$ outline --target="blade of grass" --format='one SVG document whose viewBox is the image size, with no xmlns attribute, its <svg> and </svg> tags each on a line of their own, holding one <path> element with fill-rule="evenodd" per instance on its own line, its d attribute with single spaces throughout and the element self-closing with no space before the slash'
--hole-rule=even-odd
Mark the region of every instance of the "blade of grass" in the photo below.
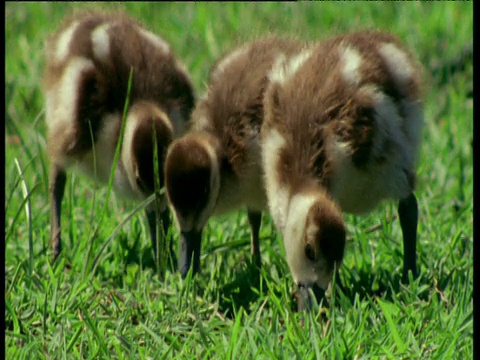
<svg viewBox="0 0 480 360">
<path fill-rule="evenodd" d="M 198 328 L 201 339 L 202 338 L 204 345 L 208 345 L 213 343 L 212 339 L 209 335 L 202 322 L 202 318 L 200 317 L 196 308 L 192 308 L 193 314 L 195 318 L 195 324 Z"/>
<path fill-rule="evenodd" d="M 47 305 L 48 295 L 49 289 L 50 288 L 46 287 L 44 297 L 44 301 L 42 315 L 42 329 L 43 335 L 42 340 L 43 338 L 43 343 L 45 346 L 45 343 L 47 335 L 47 320 L 48 316 Z"/>
<path fill-rule="evenodd" d="M 9 293 L 13 291 L 19 281 L 20 275 L 20 271 L 24 266 L 24 262 L 27 260 L 21 260 L 17 265 L 14 273 L 12 277 L 11 278 L 9 285 L 8 283 L 8 288 L 5 293 L 5 296 L 8 296 Z M 6 284 L 4 285 L 7 285 L 9 278 L 6 278 Z M 8 271 L 5 272 L 9 273 Z M 23 277 L 23 272 L 22 275 Z"/>
<path fill-rule="evenodd" d="M 12 317 L 13 327 L 13 333 L 21 335 L 20 334 L 22 333 L 22 329 L 17 315 L 12 306 L 10 306 L 8 299 L 5 299 L 5 310 L 9 312 L 11 317 Z"/>
<path fill-rule="evenodd" d="M 382 346 L 381 345 L 381 349 L 385 352 L 389 359 L 394 360 L 398 359 L 398 357 L 391 353 L 386 347 Z"/>
<path fill-rule="evenodd" d="M 75 332 L 73 336 L 68 343 L 68 344 L 66 347 L 66 351 L 65 351 L 67 354 L 70 353 L 70 352 L 81 334 L 83 329 L 83 327 L 82 323 L 78 323 L 78 328 Z"/>
<path fill-rule="evenodd" d="M 41 174 L 43 174 L 39 177 L 43 180 L 42 182 L 44 186 L 44 190 L 43 188 L 45 194 L 48 194 L 48 188 L 49 180 L 48 182 L 49 177 L 48 172 L 48 168 L 46 164 L 44 153 L 44 150 L 45 146 L 42 148 L 40 144 L 40 141 L 36 140 L 37 146 L 37 151 L 41 169 Z M 36 139 L 40 139 L 40 135 L 37 134 Z"/>
<path fill-rule="evenodd" d="M 21 182 L 23 177 L 19 176 L 16 178 L 13 184 L 13 186 L 8 189 L 8 197 L 5 202 L 6 206 L 5 207 L 5 212 L 9 208 L 11 199 L 15 193 L 15 191 Z M 34 158 L 28 162 L 24 167 L 23 172 L 27 171 L 33 162 L 35 158 Z"/>
<path fill-rule="evenodd" d="M 31 192 L 29 190 L 24 177 L 24 173 L 20 163 L 16 157 L 14 160 L 18 171 L 21 178 L 22 189 L 23 195 L 26 200 L 25 205 L 25 209 L 27 221 L 28 231 L 29 256 L 29 275 L 33 274 L 33 264 L 34 260 L 33 253 L 33 238 L 32 219 L 32 215 L 30 199 Z"/>
<path fill-rule="evenodd" d="M 84 321 L 93 333 L 100 346 L 99 347 L 105 358 L 110 358 L 111 354 L 110 354 L 106 345 L 104 341 L 104 335 L 101 335 L 96 325 L 92 320 L 90 316 L 83 306 L 81 306 L 81 310 L 80 310 L 83 317 Z"/>
<path fill-rule="evenodd" d="M 90 219 L 89 234 L 88 239 L 89 245 L 87 255 L 84 260 L 83 277 L 85 276 L 86 269 L 88 265 L 90 259 L 91 253 L 95 239 L 97 235 L 103 219 L 104 212 L 103 211 L 98 222 L 94 222 L 94 216 L 96 208 L 96 203 L 97 187 L 94 188 L 93 194 L 93 198 L 91 203 L 90 214 Z M 92 145 L 93 167 L 94 178 L 96 182 L 97 176 L 97 166 L 96 149 L 93 131 L 90 120 L 88 123 L 89 126 L 90 138 Z M 109 193 L 107 193 L 106 204 L 108 201 Z M 115 169 L 115 165 L 111 166 Z M 116 164 L 115 160 L 113 163 Z M 117 145 L 117 150 L 118 146 L 119 142 Z M 112 176 L 112 174 L 109 175 Z"/>
<path fill-rule="evenodd" d="M 156 251 L 154 255 L 157 269 L 157 273 L 160 279 L 164 279 L 167 266 L 167 262 L 170 262 L 170 255 L 167 246 L 166 236 L 163 225 L 159 226 L 162 222 L 160 211 L 161 205 L 161 197 L 160 192 L 161 188 L 160 183 L 158 155 L 157 140 L 155 124 L 152 121 L 152 134 L 154 146 L 153 162 L 154 172 L 155 213 L 156 223 Z"/>
<path fill-rule="evenodd" d="M 402 339 L 392 318 L 390 309 L 389 308 L 390 304 L 383 302 L 381 299 L 377 298 L 377 302 L 379 305 L 386 319 L 389 328 L 398 349 L 400 353 L 404 353 L 407 347 L 403 340 Z"/>
<path fill-rule="evenodd" d="M 18 218 L 23 208 L 27 206 L 27 202 L 31 199 L 30 198 L 33 194 L 40 184 L 38 183 L 33 186 L 31 190 L 28 194 L 27 197 L 23 198 L 18 209 L 13 218 L 12 222 L 7 231 L 5 236 L 5 240 L 6 240 L 12 235 L 13 229 Z"/>
<path fill-rule="evenodd" d="M 12 127 L 13 129 L 12 133 L 15 133 L 18 137 L 19 138 L 21 147 L 25 153 L 27 155 L 28 159 L 32 160 L 36 157 L 34 156 L 33 156 L 29 146 L 27 144 L 22 133 L 16 123 L 16 121 L 7 121 L 6 125 Z M 36 174 L 38 172 L 36 168 L 35 163 L 33 163 L 33 166 Z"/>
<path fill-rule="evenodd" d="M 96 208 L 97 188 L 96 186 L 93 192 L 93 198 L 91 203 L 90 216 L 91 221 L 90 219 L 89 239 L 93 238 L 94 234 L 96 234 L 96 230 L 94 228 L 95 221 L 94 220 L 94 216 Z M 97 179 L 97 167 L 96 148 L 94 140 L 93 131 L 91 124 L 91 121 L 88 122 L 89 128 L 89 129 L 92 145 L 93 165 L 94 169 L 94 178 Z"/>
<path fill-rule="evenodd" d="M 234 359 L 235 357 L 234 351 L 238 346 L 238 340 L 242 324 L 243 314 L 243 309 L 242 307 L 238 313 L 236 313 L 234 327 L 233 327 L 231 336 L 229 342 L 229 346 L 227 350 L 227 354 L 226 358 L 229 359 Z"/>
<path fill-rule="evenodd" d="M 94 259 L 92 263 L 91 269 L 91 273 L 94 274 L 98 265 L 101 256 L 106 248 L 125 224 L 129 222 L 133 216 L 151 204 L 155 199 L 155 194 L 153 194 L 142 202 L 125 217 L 121 223 L 117 225 L 117 226 L 112 232 L 109 237 L 105 240 L 100 248 L 97 252 L 97 254 Z"/>
<path fill-rule="evenodd" d="M 215 244 L 209 245 L 208 251 L 207 249 L 206 254 L 215 254 L 213 253 L 228 251 L 234 249 L 250 246 L 251 242 L 249 234 L 242 239 L 227 242 L 218 244 Z M 264 236 L 259 239 L 262 243 L 268 240 L 270 241 L 275 239 L 277 237 L 273 236 Z"/>
<path fill-rule="evenodd" d="M 157 344 L 162 346 L 165 345 L 165 341 L 152 330 L 143 323 L 140 323 L 140 324 L 144 330 L 148 333 Z M 169 345 L 174 347 L 176 351 L 181 351 L 181 347 L 177 344 L 176 338 L 171 335 L 163 331 L 162 336 L 164 336 L 171 344 L 172 345 Z"/>
<path fill-rule="evenodd" d="M 114 158 L 109 178 L 105 203 L 107 204 L 111 194 L 114 177 L 116 169 L 120 156 L 123 140 L 125 129 L 127 114 L 129 107 L 131 90 L 133 82 L 133 67 L 130 68 L 130 70 L 126 98 L 123 111 L 122 119 L 122 123 L 120 133 L 115 152 Z M 104 218 L 107 210 L 107 206 L 105 206 L 101 214 L 100 218 L 92 235 L 89 241 L 89 245 L 82 273 L 82 277 L 85 278 L 93 249 L 94 241 Z"/>
</svg>

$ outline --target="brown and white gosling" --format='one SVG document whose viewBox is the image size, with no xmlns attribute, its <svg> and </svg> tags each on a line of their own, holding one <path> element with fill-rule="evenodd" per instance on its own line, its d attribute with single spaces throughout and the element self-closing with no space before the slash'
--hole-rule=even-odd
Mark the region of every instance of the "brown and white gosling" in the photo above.
<svg viewBox="0 0 480 360">
<path fill-rule="evenodd" d="M 173 139 L 183 132 L 194 105 L 193 89 L 189 77 L 183 67 L 176 59 L 169 44 L 123 13 L 117 12 L 110 13 L 91 11 L 76 14 L 62 24 L 58 30 L 51 35 L 46 44 L 46 67 L 44 80 L 46 103 L 46 122 L 48 130 L 48 154 L 51 163 L 49 185 L 51 204 L 51 240 L 53 244 L 53 260 L 57 259 L 62 249 L 61 236 L 61 205 L 66 182 L 67 170 L 75 169 L 103 184 L 108 183 L 120 134 L 124 106 L 126 101 L 130 70 L 134 70 L 121 153 L 115 169 L 113 184 L 114 191 L 124 197 L 139 201 L 154 193 L 154 133 L 156 137 L 161 187 L 163 183 L 163 167 L 166 148 Z M 154 253 L 156 253 L 156 233 L 155 206 L 151 205 L 146 211 Z M 164 195 L 160 206 L 165 232 L 169 225 L 169 214 Z"/>
<path fill-rule="evenodd" d="M 267 208 L 261 167 L 260 146 L 260 130 L 263 120 L 263 95 L 268 82 L 267 75 L 278 58 L 292 55 L 300 50 L 300 45 L 292 41 L 273 37 L 269 37 L 252 42 L 236 48 L 226 54 L 215 63 L 210 75 L 208 89 L 204 97 L 198 102 L 192 115 L 189 131 L 182 137 L 174 141 L 168 150 L 165 166 L 165 177 L 167 194 L 180 231 L 180 242 L 179 269 L 182 276 L 186 276 L 191 266 L 193 275 L 200 270 L 200 258 L 202 231 L 210 216 L 224 213 L 246 205 L 251 232 L 253 261 L 260 267 L 259 230 L 261 223 L 261 211 Z"/>
<path fill-rule="evenodd" d="M 421 70 L 412 56 L 396 38 L 386 33 L 371 31 L 365 31 L 326 40 L 277 65 L 269 75 L 270 83 L 265 99 L 265 119 L 262 128 L 262 148 L 268 206 L 277 229 L 282 233 L 289 267 L 301 293 L 308 297 L 306 289 L 311 288 L 318 297 L 329 285 L 335 268 L 340 266 L 344 253 L 346 235 L 342 212 L 359 214 L 371 211 L 382 199 L 399 199 L 398 212 L 403 235 L 404 253 L 403 275 L 406 280 L 409 270 L 416 276 L 416 248 L 418 209 L 414 193 L 416 160 L 422 135 L 423 118 L 421 92 Z"/>
</svg>

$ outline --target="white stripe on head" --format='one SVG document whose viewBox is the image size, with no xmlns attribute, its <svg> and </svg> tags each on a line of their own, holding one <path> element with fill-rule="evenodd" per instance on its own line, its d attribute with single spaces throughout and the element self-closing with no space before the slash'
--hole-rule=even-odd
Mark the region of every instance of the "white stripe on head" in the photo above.
<svg viewBox="0 0 480 360">
<path fill-rule="evenodd" d="M 283 147 L 285 146 L 285 140 L 276 129 L 270 129 L 263 137 L 262 156 L 263 166 L 265 174 L 265 183 L 268 202 L 270 212 L 275 224 L 279 231 L 283 231 L 287 215 L 289 198 L 289 193 L 288 188 L 280 183 L 279 176 L 277 171 L 278 167 L 278 163 L 280 160 L 278 155 Z"/>
<path fill-rule="evenodd" d="M 169 54 L 170 52 L 170 47 L 167 42 L 166 42 L 161 38 L 153 33 L 142 28 L 138 28 L 138 30 L 141 36 L 142 36 L 147 40 L 153 45 L 159 49 L 165 54 Z"/>
<path fill-rule="evenodd" d="M 315 193 L 296 193 L 291 199 L 288 211 L 288 215 L 283 236 L 286 255 L 288 263 L 294 279 L 295 283 L 300 284 L 309 285 L 316 284 L 325 289 L 328 285 L 329 277 L 327 273 L 316 268 L 317 264 L 312 264 L 310 260 L 305 257 L 305 245 L 308 236 L 313 237 L 318 233 L 318 225 L 313 223 L 306 229 L 307 217 L 313 205 L 319 200 Z"/>
<path fill-rule="evenodd" d="M 290 203 L 288 207 L 288 213 L 286 221 L 284 235 L 285 249 L 287 254 L 287 258 L 291 257 L 299 251 L 304 251 L 303 240 L 305 237 L 307 229 L 305 229 L 307 215 L 317 199 L 314 193 L 301 194 L 303 193 L 297 193 L 291 197 Z M 316 229 L 308 229 L 311 232 Z"/>
<path fill-rule="evenodd" d="M 121 161 L 126 172 L 127 177 L 131 188 L 136 190 L 139 194 L 141 192 L 137 185 L 135 174 L 135 166 L 136 166 L 132 147 L 133 145 L 133 138 L 139 123 L 139 118 L 135 112 L 131 107 L 125 120 L 125 127 L 123 141 L 121 148 Z"/>
<path fill-rule="evenodd" d="M 412 65 L 406 53 L 398 48 L 398 47 L 391 43 L 384 43 L 380 45 L 380 46 L 378 51 L 385 61 L 390 72 L 394 78 L 395 82 L 399 85 L 402 86 L 408 82 L 412 78 L 413 74 L 413 70 Z"/>
<path fill-rule="evenodd" d="M 286 83 L 298 70 L 310 57 L 312 54 L 312 50 L 308 49 L 302 51 L 298 54 L 292 57 L 287 60 L 286 56 L 282 53 L 278 55 L 272 68 L 269 74 L 269 78 L 271 82 L 282 84 Z"/>
<path fill-rule="evenodd" d="M 248 49 L 244 47 L 241 47 L 236 49 L 231 52 L 220 61 L 215 68 L 213 73 L 212 76 L 218 76 L 235 61 L 239 58 L 247 53 Z"/>
<path fill-rule="evenodd" d="M 78 26 L 80 22 L 74 22 L 65 30 L 58 36 L 55 49 L 55 59 L 58 63 L 64 61 L 67 57 L 69 52 L 70 44 L 72 40 L 74 33 Z"/>
<path fill-rule="evenodd" d="M 348 84 L 354 85 L 358 85 L 361 80 L 359 69 L 361 65 L 361 58 L 359 54 L 356 50 L 351 47 L 346 46 L 340 49 L 340 55 L 343 62 L 343 66 L 342 73 L 345 80 Z"/>
<path fill-rule="evenodd" d="M 139 125 L 143 121 L 153 118 L 161 121 L 173 134 L 173 129 L 172 125 L 168 120 L 167 115 L 155 106 L 147 117 L 139 117 L 137 113 L 137 109 L 142 109 L 142 104 L 138 104 L 130 107 L 125 123 L 125 129 L 121 153 L 121 159 L 123 163 L 129 179 L 132 188 L 141 193 L 140 189 L 138 188 L 135 176 L 135 166 L 137 166 L 133 146 L 133 139 Z M 148 103 L 144 105 L 149 109 L 153 105 Z M 154 131 L 152 127 L 152 133 Z"/>
<path fill-rule="evenodd" d="M 110 54 L 110 38 L 108 33 L 108 29 L 112 26 L 108 23 L 106 23 L 98 26 L 93 30 L 91 34 L 92 48 L 95 58 L 105 63 L 108 59 Z"/>
</svg>

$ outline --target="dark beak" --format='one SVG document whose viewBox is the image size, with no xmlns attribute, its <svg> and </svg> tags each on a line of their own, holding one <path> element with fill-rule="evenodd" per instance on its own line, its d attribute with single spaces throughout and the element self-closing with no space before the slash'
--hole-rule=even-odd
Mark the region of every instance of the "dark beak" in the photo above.
<svg viewBox="0 0 480 360">
<path fill-rule="evenodd" d="M 193 263 L 192 275 L 195 275 L 200 269 L 200 261 L 201 239 L 201 231 L 189 231 L 187 232 L 182 232 L 180 235 L 180 243 L 179 270 L 181 274 L 182 278 L 185 278 Z"/>
<path fill-rule="evenodd" d="M 325 290 L 319 287 L 318 285 L 314 284 L 310 286 L 306 286 L 302 284 L 299 284 L 298 297 L 297 295 L 298 312 L 311 310 L 315 302 L 319 305 L 322 300 L 326 299 L 325 294 Z"/>
</svg>

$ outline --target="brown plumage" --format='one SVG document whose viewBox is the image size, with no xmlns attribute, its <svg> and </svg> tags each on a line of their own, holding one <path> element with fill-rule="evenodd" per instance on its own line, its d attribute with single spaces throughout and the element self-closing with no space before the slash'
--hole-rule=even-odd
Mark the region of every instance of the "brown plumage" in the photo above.
<svg viewBox="0 0 480 360">
<path fill-rule="evenodd" d="M 238 48 L 233 51 L 227 53 L 217 61 L 211 72 L 206 96 L 199 103 L 192 116 L 192 129 L 197 131 L 204 130 L 216 138 L 220 140 L 220 147 L 224 152 L 223 157 L 235 175 L 240 176 L 243 172 L 247 159 L 246 141 L 250 138 L 258 136 L 263 120 L 263 95 L 268 82 L 267 73 L 280 56 L 289 56 L 298 52 L 301 46 L 295 42 L 274 37 L 269 37 Z M 202 117 L 207 117 L 211 121 L 205 126 L 195 120 Z M 232 61 L 229 57 L 233 57 Z"/>
<path fill-rule="evenodd" d="M 416 276 L 415 247 L 416 239 L 417 205 L 413 194 L 416 163 L 423 121 L 421 101 L 421 70 L 412 56 L 396 38 L 389 34 L 373 31 L 365 31 L 332 38 L 316 44 L 298 56 L 278 65 L 270 74 L 270 84 L 265 97 L 265 119 L 262 129 L 262 150 L 268 200 L 273 219 L 284 236 L 289 264 L 296 282 L 303 285 L 325 287 L 333 272 L 334 264 L 339 265 L 343 257 L 345 234 L 341 211 L 358 214 L 370 211 L 382 200 L 390 198 L 400 200 L 399 210 L 404 238 L 404 278 L 410 269 Z M 312 212 L 320 214 L 314 222 L 304 221 L 312 216 Z M 312 238 L 315 243 L 313 250 L 306 248 Z M 333 226 L 328 232 L 323 229 Z"/>
<path fill-rule="evenodd" d="M 125 131 L 119 161 L 116 167 L 113 184 L 114 190 L 125 197 L 140 200 L 154 192 L 154 133 L 156 137 L 161 184 L 163 184 L 163 162 L 168 144 L 177 136 L 183 133 L 194 104 L 193 89 L 188 75 L 176 58 L 168 44 L 122 12 L 82 11 L 71 16 L 49 37 L 46 46 L 46 64 L 44 78 L 46 105 L 46 121 L 48 129 L 48 154 L 51 162 L 50 187 L 52 206 L 52 238 L 55 260 L 61 251 L 60 222 L 60 212 L 66 178 L 66 169 L 75 168 L 104 184 L 108 182 L 115 152 L 120 134 L 131 69 L 133 74 L 129 98 L 129 107 L 125 122 Z M 155 209 L 150 207 L 147 211 L 154 250 L 156 246 Z M 168 226 L 168 214 L 163 200 L 162 210 L 164 226 Z"/>
<path fill-rule="evenodd" d="M 302 178 L 307 174 L 316 174 L 321 181 L 329 181 L 329 160 L 334 156 L 328 156 L 324 141 L 333 136 L 341 142 L 350 142 L 349 151 L 355 166 L 364 167 L 371 161 L 381 162 L 385 160 L 385 154 L 390 144 L 386 138 L 382 149 L 378 149 L 371 158 L 372 140 L 377 130 L 374 125 L 374 106 L 372 97 L 357 90 L 365 84 L 374 84 L 397 105 L 401 100 L 415 101 L 421 97 L 420 77 L 418 75 L 408 79 L 405 84 L 397 84 L 390 73 L 386 64 L 371 47 L 382 42 L 392 43 L 404 52 L 404 48 L 397 39 L 388 34 L 377 32 L 363 32 L 353 35 L 340 36 L 322 42 L 315 47 L 307 65 L 298 70 L 294 79 L 281 87 L 281 96 L 275 93 L 275 85 L 271 89 L 277 103 L 271 107 L 275 114 L 267 117 L 265 128 L 269 127 L 269 121 L 281 120 L 274 127 L 286 134 L 289 147 L 285 147 L 285 160 L 283 164 Z M 342 62 L 337 49 L 342 42 L 356 49 L 362 55 L 362 64 L 359 70 L 362 78 L 360 84 L 349 84 L 342 80 Z M 405 52 L 416 73 L 420 71 L 410 54 Z M 399 106 L 400 116 L 404 109 Z"/>
<path fill-rule="evenodd" d="M 189 132 L 183 137 L 174 142 L 168 152 L 166 163 L 166 179 L 167 193 L 179 225 L 186 254 L 180 262 L 181 271 L 184 275 L 189 270 L 192 252 L 195 253 L 194 272 L 199 271 L 199 255 L 201 232 L 211 214 L 218 214 L 233 210 L 241 206 L 247 206 L 252 233 L 252 247 L 258 266 L 260 262 L 258 244 L 258 234 L 261 212 L 266 206 L 260 160 L 259 133 L 263 118 L 263 95 L 268 82 L 267 74 L 276 61 L 281 57 L 288 57 L 301 49 L 300 45 L 293 41 L 272 37 L 268 37 L 240 46 L 227 53 L 217 61 L 210 75 L 207 92 L 199 101 L 192 115 Z M 194 237 L 196 242 L 187 241 L 187 237 Z"/>
</svg>

